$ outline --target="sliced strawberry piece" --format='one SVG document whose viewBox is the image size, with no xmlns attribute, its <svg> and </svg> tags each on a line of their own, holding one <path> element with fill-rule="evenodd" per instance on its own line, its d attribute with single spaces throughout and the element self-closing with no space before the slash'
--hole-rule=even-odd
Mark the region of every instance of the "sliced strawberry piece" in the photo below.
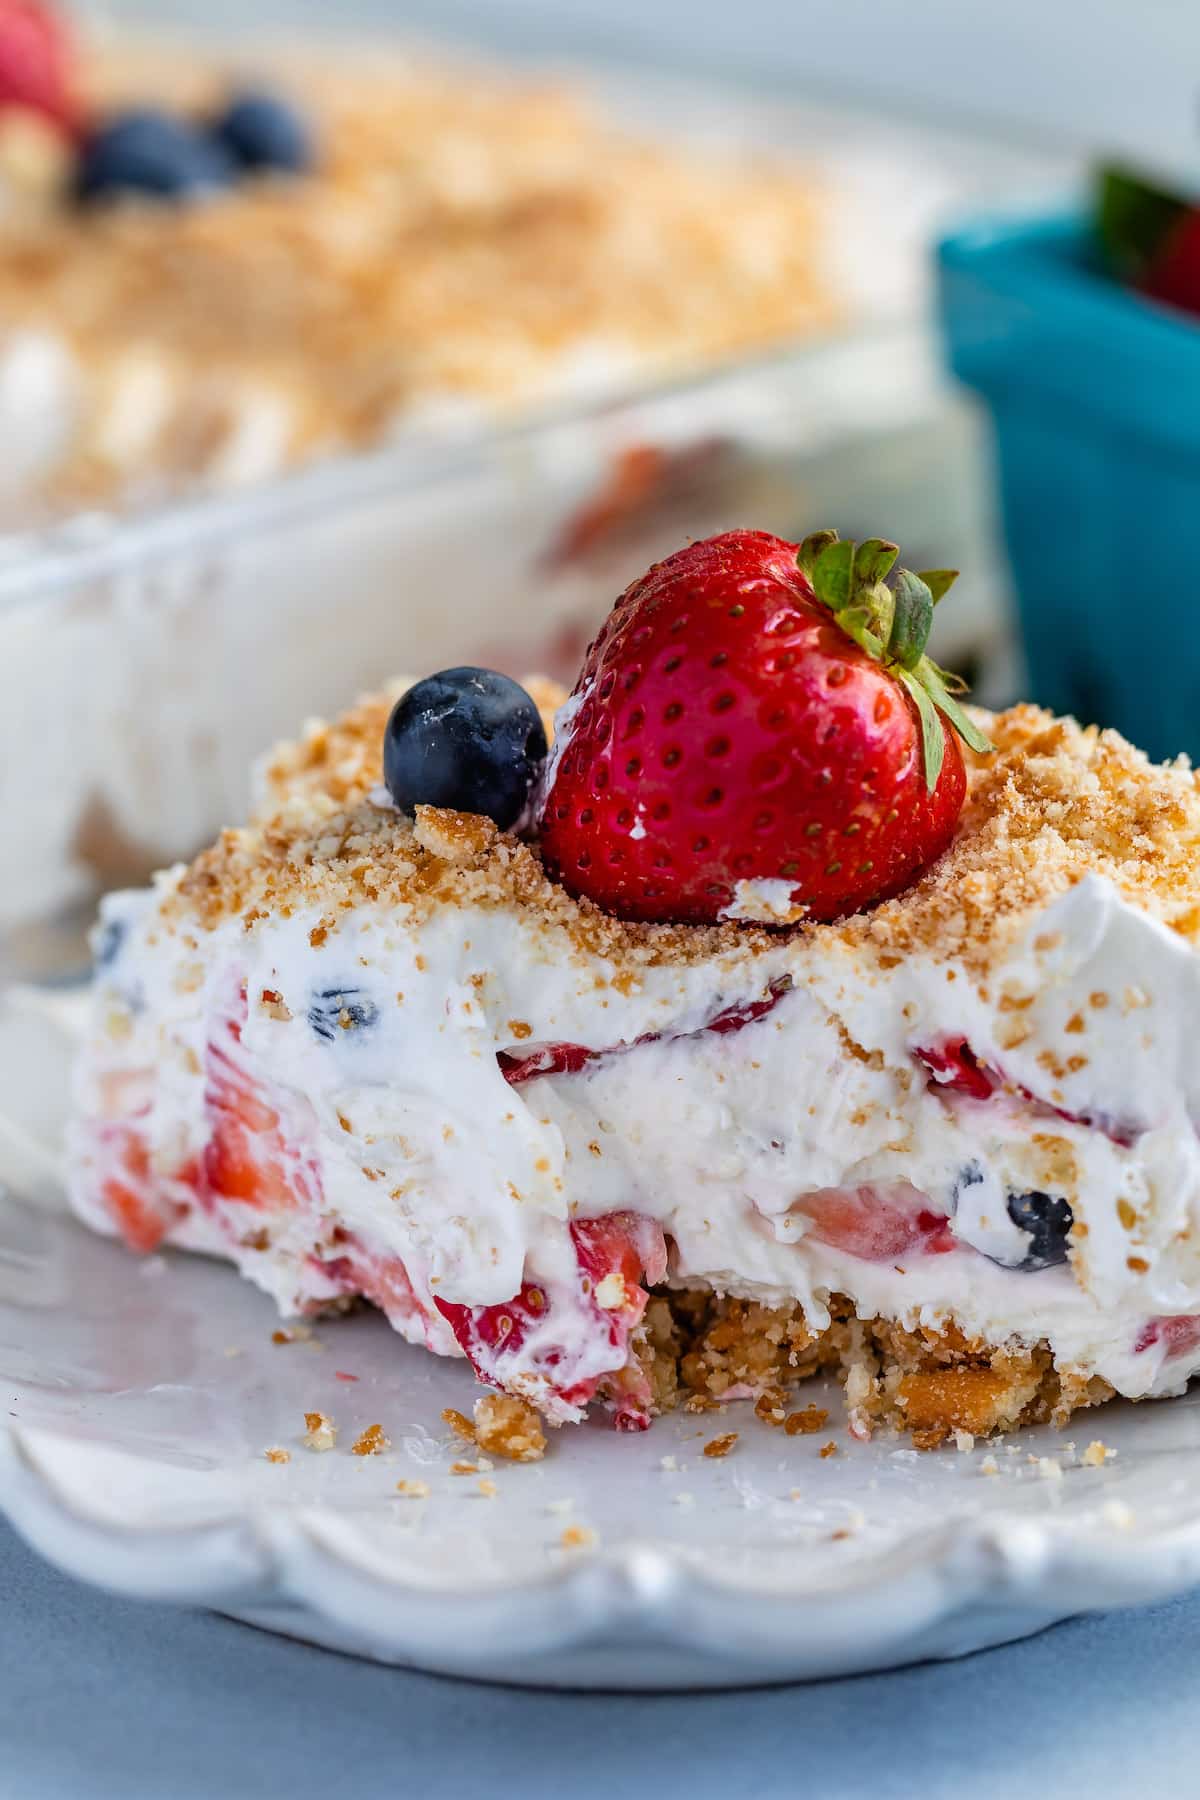
<svg viewBox="0 0 1200 1800">
<path fill-rule="evenodd" d="M 790 976 L 773 982 L 761 998 L 726 1008 L 692 1033 L 647 1033 L 630 1042 L 596 1050 L 568 1042 L 540 1045 L 520 1056 L 501 1051 L 497 1053 L 497 1060 L 506 1081 L 514 1087 L 543 1075 L 576 1073 L 599 1059 L 612 1057 L 654 1042 L 680 1040 L 710 1033 L 722 1036 L 735 1033 L 769 1014 L 792 985 Z"/>
<path fill-rule="evenodd" d="M 998 1079 L 980 1063 L 965 1038 L 952 1038 L 933 1045 L 914 1047 L 913 1053 L 930 1071 L 932 1078 L 929 1084 L 932 1091 L 954 1091 L 979 1100 L 989 1099 L 999 1084 Z"/>
<path fill-rule="evenodd" d="M 666 1269 L 665 1242 L 656 1223 L 629 1212 L 572 1222 L 570 1231 L 577 1262 L 575 1281 L 557 1286 L 526 1280 L 510 1302 L 477 1308 L 435 1297 L 435 1302 L 481 1381 L 501 1389 L 541 1378 L 549 1387 L 547 1413 L 572 1418 L 600 1392 L 608 1399 L 621 1429 L 642 1429 L 649 1421 L 649 1392 L 646 1382 L 628 1356 L 629 1336 L 642 1317 L 648 1297 L 640 1282 L 645 1271 L 651 1281 L 661 1279 Z"/>
<path fill-rule="evenodd" d="M 947 1217 L 933 1209 L 925 1196 L 904 1182 L 892 1185 L 817 1190 L 801 1198 L 792 1209 L 812 1222 L 807 1236 L 869 1262 L 885 1263 L 910 1254 L 942 1254 L 958 1248 Z"/>
<path fill-rule="evenodd" d="M 229 1201 L 277 1212 L 317 1204 L 320 1192 L 319 1174 L 314 1159 L 301 1155 L 285 1141 L 280 1114 L 262 1085 L 250 1074 L 237 1054 L 246 1007 L 244 991 L 206 1046 L 205 1108 L 211 1134 L 203 1155 L 204 1184 L 208 1201 Z"/>
<path fill-rule="evenodd" d="M 126 1124 L 109 1124 L 101 1128 L 100 1137 L 106 1167 L 116 1167 L 102 1182 L 102 1196 L 107 1210 L 130 1249 L 148 1254 L 158 1247 L 180 1209 L 162 1205 L 158 1186 L 154 1179 L 148 1147 L 136 1127 Z"/>
<path fill-rule="evenodd" d="M 411 1341 L 423 1341 L 431 1348 L 446 1348 L 431 1341 L 430 1326 L 435 1339 L 444 1336 L 440 1321 L 432 1320 L 417 1294 L 404 1261 L 393 1255 L 380 1256 L 372 1253 L 358 1239 L 347 1236 L 345 1253 L 332 1258 L 312 1260 L 318 1271 L 346 1295 L 363 1296 L 382 1311 L 395 1328 Z"/>
<path fill-rule="evenodd" d="M 1079 1113 L 1068 1110 L 1041 1099 L 1024 1086 L 1017 1090 L 1038 1111 L 1066 1122 L 1103 1135 L 1119 1147 L 1128 1148 L 1135 1144 L 1147 1128 L 1128 1120 L 1114 1118 L 1106 1114 L 1086 1112 Z"/>
<path fill-rule="evenodd" d="M 552 573 L 606 552 L 608 561 L 619 548 L 630 561 L 652 529 L 661 542 L 669 513 L 694 514 L 705 509 L 704 500 L 711 502 L 713 485 L 726 479 L 733 447 L 728 440 L 714 437 L 671 449 L 648 443 L 631 444 L 618 451 L 596 490 L 567 521 L 545 560 Z M 577 654 L 569 666 L 576 668 L 581 657 Z"/>
<path fill-rule="evenodd" d="M 1158 1344 L 1163 1344 L 1165 1358 L 1169 1359 L 1200 1348 L 1200 1316 L 1187 1315 L 1153 1317 L 1142 1328 L 1133 1345 L 1134 1353 L 1140 1353 Z"/>
<path fill-rule="evenodd" d="M 149 1069 L 118 1069 L 99 1074 L 95 1083 L 100 1115 L 94 1123 L 93 1151 L 99 1172 L 99 1189 L 105 1209 L 130 1249 L 143 1253 L 154 1251 L 185 1209 L 154 1168 L 146 1132 L 153 1102 L 154 1076 Z M 177 1182 L 190 1183 L 196 1171 L 191 1164 L 177 1176 Z"/>
<path fill-rule="evenodd" d="M 525 1282 L 510 1301 L 476 1308 L 435 1296 L 436 1307 L 450 1325 L 460 1346 L 471 1361 L 480 1379 L 496 1386 L 503 1386 L 495 1367 L 502 1358 L 512 1357 L 521 1349 L 530 1330 L 544 1319 L 550 1306 L 546 1290 L 537 1283 Z M 554 1368 L 562 1359 L 562 1351 L 551 1348 L 540 1359 L 545 1367 Z"/>
<path fill-rule="evenodd" d="M 934 1045 L 914 1047 L 912 1054 L 931 1072 L 930 1091 L 942 1093 L 953 1092 L 980 1101 L 992 1098 L 1005 1083 L 1002 1072 L 980 1062 L 965 1038 L 951 1038 Z M 1012 1084 L 1013 1088 L 1036 1112 L 1101 1134 L 1120 1147 L 1130 1148 L 1147 1129 L 1143 1124 L 1097 1112 L 1075 1112 L 1043 1099 L 1021 1084 Z"/>
<path fill-rule="evenodd" d="M 543 1075 L 578 1072 L 602 1055 L 614 1054 L 614 1051 L 599 1051 L 568 1042 L 556 1042 L 542 1045 L 522 1056 L 516 1056 L 502 1051 L 497 1053 L 497 1060 L 506 1081 L 514 1087 Z"/>
<path fill-rule="evenodd" d="M 702 1027 L 702 1031 L 722 1036 L 733 1034 L 769 1014 L 792 986 L 791 977 L 783 977 L 775 982 L 761 998 L 727 1008 Z"/>
</svg>

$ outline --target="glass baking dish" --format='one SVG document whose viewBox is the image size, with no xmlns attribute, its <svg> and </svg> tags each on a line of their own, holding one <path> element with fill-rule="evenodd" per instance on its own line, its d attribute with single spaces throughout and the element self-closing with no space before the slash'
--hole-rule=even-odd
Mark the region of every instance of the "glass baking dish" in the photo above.
<svg viewBox="0 0 1200 1800">
<path fill-rule="evenodd" d="M 313 713 L 330 713 L 390 675 L 470 661 L 572 677 L 590 631 L 620 588 L 651 561 L 688 538 L 742 523 L 793 534 L 821 523 L 858 535 L 898 533 L 917 566 L 961 563 L 967 573 L 941 653 L 983 672 L 985 698 L 1010 680 L 1002 578 L 994 561 L 978 429 L 970 404 L 945 387 L 927 314 L 923 244 L 939 218 L 963 201 L 1046 188 L 1062 180 L 1062 163 L 895 126 L 865 131 L 850 114 L 785 106 L 770 97 L 608 68 L 574 71 L 615 112 L 659 129 L 818 152 L 846 192 L 858 191 L 866 275 L 890 254 L 900 260 L 840 335 L 453 438 L 399 440 L 383 451 L 328 461 L 237 494 L 187 500 L 139 517 L 85 516 L 0 544 L 0 970 L 29 975 L 78 965 L 80 929 L 98 891 L 189 853 L 244 811 L 252 758 Z"/>
</svg>

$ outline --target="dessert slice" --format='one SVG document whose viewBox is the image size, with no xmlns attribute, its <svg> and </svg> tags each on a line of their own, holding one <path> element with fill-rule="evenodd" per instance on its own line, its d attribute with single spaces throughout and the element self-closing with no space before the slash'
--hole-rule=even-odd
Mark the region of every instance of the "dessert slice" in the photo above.
<svg viewBox="0 0 1200 1800">
<path fill-rule="evenodd" d="M 976 752 L 945 730 L 921 636 L 939 577 L 888 576 L 895 546 L 792 545 L 744 532 L 681 552 L 622 598 L 592 653 L 540 783 L 541 837 L 519 835 L 543 741 L 536 711 L 519 688 L 468 670 L 380 696 L 276 752 L 262 772 L 259 817 L 144 893 L 109 896 L 98 932 L 95 1018 L 79 1071 L 72 1196 L 82 1217 L 145 1251 L 165 1242 L 227 1256 L 295 1316 L 366 1297 L 413 1343 L 470 1360 L 481 1379 L 561 1424 L 598 1402 L 635 1429 L 688 1390 L 710 1398 L 757 1397 L 762 1417 L 784 1419 L 783 1388 L 823 1365 L 845 1373 L 853 1430 L 888 1418 L 931 1445 L 950 1432 L 999 1430 L 1105 1399 L 1178 1393 L 1200 1363 L 1200 1081 L 1192 1045 L 1200 1001 L 1200 794 L 1185 763 L 1156 768 L 1120 738 L 1026 706 L 964 723 Z M 837 863 L 857 889 L 839 904 Z M 864 896 L 874 856 L 881 897 Z M 774 762 L 754 734 L 775 733 Z"/>
</svg>

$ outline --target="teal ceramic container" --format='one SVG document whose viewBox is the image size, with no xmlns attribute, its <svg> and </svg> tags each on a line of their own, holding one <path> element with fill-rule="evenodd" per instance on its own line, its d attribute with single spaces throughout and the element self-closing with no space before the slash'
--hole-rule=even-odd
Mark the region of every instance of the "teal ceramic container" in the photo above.
<svg viewBox="0 0 1200 1800">
<path fill-rule="evenodd" d="M 1116 727 L 1158 759 L 1186 750 L 1200 762 L 1200 321 L 1152 304 L 1118 285 L 1096 265 L 1089 228 L 1080 217 L 1055 216 L 1016 224 L 980 223 L 949 238 L 939 247 L 941 304 L 950 362 L 956 374 L 984 398 L 994 422 L 1002 517 L 1019 603 L 1033 698 L 1057 710 Z"/>
</svg>

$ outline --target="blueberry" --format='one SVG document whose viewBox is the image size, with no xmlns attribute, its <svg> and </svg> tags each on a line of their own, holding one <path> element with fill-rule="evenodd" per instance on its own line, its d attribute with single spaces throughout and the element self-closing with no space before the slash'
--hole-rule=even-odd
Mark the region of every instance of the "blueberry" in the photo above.
<svg viewBox="0 0 1200 1800">
<path fill-rule="evenodd" d="M 83 146 L 75 175 L 75 196 L 84 205 L 128 194 L 174 198 L 229 184 L 234 169 L 224 148 L 184 121 L 148 108 L 116 115 L 98 127 Z"/>
<path fill-rule="evenodd" d="M 348 987 L 317 990 L 311 997 L 307 1016 L 310 1027 L 318 1037 L 331 1042 L 343 1034 L 350 1036 L 361 1031 L 367 1031 L 377 1023 L 379 1015 L 378 1007 L 361 989 Z"/>
<path fill-rule="evenodd" d="M 266 92 L 248 91 L 235 96 L 211 127 L 215 139 L 239 166 L 248 170 L 277 170 L 298 173 L 311 168 L 315 159 L 312 140 L 307 124 L 300 114 L 284 101 Z"/>
<path fill-rule="evenodd" d="M 984 1171 L 980 1164 L 973 1161 L 960 1169 L 953 1185 L 953 1196 L 955 1204 L 966 1189 L 983 1184 L 986 1178 Z"/>
<path fill-rule="evenodd" d="M 528 805 L 530 793 L 547 756 L 547 738 L 534 702 L 520 686 L 508 678 L 485 669 L 462 667 L 443 671 L 416 684 L 397 703 L 387 723 L 384 740 L 384 779 L 395 803 L 408 813 L 419 803 L 485 815 L 504 830 L 516 824 Z"/>
<path fill-rule="evenodd" d="M 127 926 L 124 920 L 112 918 L 105 920 L 94 929 L 91 941 L 94 968 L 98 971 L 108 970 L 115 964 L 127 937 Z"/>
<path fill-rule="evenodd" d="M 1014 1224 L 1029 1237 L 1028 1248 L 1019 1268 L 1026 1271 L 1036 1271 L 1064 1263 L 1068 1255 L 1068 1241 L 1073 1222 L 1073 1211 L 1066 1199 L 1035 1190 L 1029 1192 L 1008 1194 L 1007 1211 Z"/>
</svg>

